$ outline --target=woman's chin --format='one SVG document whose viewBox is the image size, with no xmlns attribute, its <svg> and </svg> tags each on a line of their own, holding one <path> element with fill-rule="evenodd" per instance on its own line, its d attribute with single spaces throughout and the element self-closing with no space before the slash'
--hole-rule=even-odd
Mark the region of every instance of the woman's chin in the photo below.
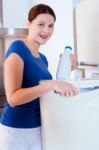
<svg viewBox="0 0 99 150">
<path fill-rule="evenodd" d="M 48 40 L 44 41 L 39 41 L 39 44 L 42 45 L 46 43 L 47 41 Z"/>
</svg>

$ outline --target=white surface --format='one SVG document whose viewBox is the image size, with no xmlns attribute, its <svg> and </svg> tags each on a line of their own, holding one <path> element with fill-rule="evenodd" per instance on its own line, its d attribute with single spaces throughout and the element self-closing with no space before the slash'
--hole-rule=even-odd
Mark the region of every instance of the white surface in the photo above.
<svg viewBox="0 0 99 150">
<path fill-rule="evenodd" d="M 99 90 L 95 90 L 93 91 L 84 93 L 80 93 L 79 95 L 69 98 L 59 96 L 61 95 L 56 94 L 52 91 L 48 93 L 41 97 L 41 104 L 42 124 L 42 130 L 43 134 L 42 138 L 43 146 L 43 150 L 63 150 L 61 149 L 68 150 L 99 150 Z M 99 80 L 88 80 L 90 81 L 84 80 L 86 81 L 73 81 L 72 83 L 76 85 L 78 87 L 88 87 L 92 86 L 99 85 Z"/>
</svg>

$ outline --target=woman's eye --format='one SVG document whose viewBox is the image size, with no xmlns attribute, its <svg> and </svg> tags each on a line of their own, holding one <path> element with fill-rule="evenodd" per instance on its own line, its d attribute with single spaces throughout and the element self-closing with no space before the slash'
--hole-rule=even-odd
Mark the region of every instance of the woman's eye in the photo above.
<svg viewBox="0 0 99 150">
<path fill-rule="evenodd" d="M 40 23 L 39 26 L 43 26 L 45 25 Z"/>
<path fill-rule="evenodd" d="M 50 28 L 53 28 L 55 26 L 53 25 L 49 25 Z"/>
</svg>

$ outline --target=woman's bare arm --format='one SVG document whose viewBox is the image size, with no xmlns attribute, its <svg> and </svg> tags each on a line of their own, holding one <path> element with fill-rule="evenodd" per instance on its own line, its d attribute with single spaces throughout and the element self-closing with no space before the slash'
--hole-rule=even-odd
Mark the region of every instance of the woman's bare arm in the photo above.
<svg viewBox="0 0 99 150">
<path fill-rule="evenodd" d="M 77 94 L 77 89 L 72 85 L 68 83 L 64 83 L 59 81 L 54 80 L 50 80 L 47 82 L 41 84 L 37 86 L 28 88 L 20 88 L 22 87 L 22 83 L 23 73 L 24 64 L 22 60 L 17 54 L 13 53 L 5 60 L 4 69 L 4 74 L 5 88 L 7 99 L 9 103 L 12 107 L 23 104 L 30 102 L 34 99 L 38 98 L 39 97 L 45 93 L 51 90 L 55 90 L 55 91 L 60 93 L 63 96 L 72 96 L 76 94 Z"/>
</svg>

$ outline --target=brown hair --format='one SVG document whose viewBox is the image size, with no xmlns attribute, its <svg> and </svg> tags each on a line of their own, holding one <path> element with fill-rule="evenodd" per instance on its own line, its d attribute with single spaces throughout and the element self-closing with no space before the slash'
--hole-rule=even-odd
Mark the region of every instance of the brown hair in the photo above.
<svg viewBox="0 0 99 150">
<path fill-rule="evenodd" d="M 39 4 L 37 5 L 36 5 L 30 9 L 28 16 L 28 21 L 31 22 L 40 14 L 49 14 L 53 16 L 54 17 L 54 21 L 56 21 L 56 17 L 54 12 L 52 8 L 50 6 L 43 4 Z"/>
</svg>

